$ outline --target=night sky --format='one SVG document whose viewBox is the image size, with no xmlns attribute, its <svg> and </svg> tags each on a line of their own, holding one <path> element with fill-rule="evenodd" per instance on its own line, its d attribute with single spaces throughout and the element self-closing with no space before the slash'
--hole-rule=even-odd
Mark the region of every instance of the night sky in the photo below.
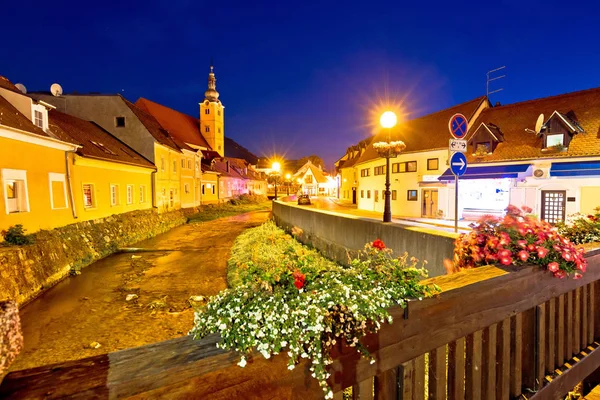
<svg viewBox="0 0 600 400">
<path fill-rule="evenodd" d="M 285 154 L 290 159 L 317 153 L 330 165 L 345 152 L 345 148 L 372 134 L 370 113 L 384 101 L 402 102 L 408 119 L 484 95 L 486 71 L 506 64 L 506 78 L 495 82 L 493 88 L 505 88 L 490 99 L 507 103 L 600 86 L 600 7 L 592 3 L 532 1 L 476 2 L 468 6 L 459 2 L 395 1 L 386 4 L 370 1 L 318 2 L 140 1 L 6 1 L 2 7 L 3 52 L 0 61 L 0 75 L 24 84 L 30 90 L 48 90 L 53 81 L 61 84 L 65 91 L 120 93 L 133 102 L 141 96 L 198 117 L 198 102 L 203 99 L 211 56 L 214 60 L 218 91 L 226 108 L 225 134 L 259 155 Z"/>
</svg>

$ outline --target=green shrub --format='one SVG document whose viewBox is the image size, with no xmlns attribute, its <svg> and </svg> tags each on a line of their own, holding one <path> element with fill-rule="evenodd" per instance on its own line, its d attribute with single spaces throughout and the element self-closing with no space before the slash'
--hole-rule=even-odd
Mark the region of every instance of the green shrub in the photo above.
<svg viewBox="0 0 600 400">
<path fill-rule="evenodd" d="M 4 243 L 8 245 L 12 245 L 16 246 L 27 245 L 31 244 L 35 242 L 33 235 L 26 235 L 25 232 L 26 231 L 21 224 L 17 224 L 8 228 L 8 229 L 2 232 L 4 239 Z"/>
<path fill-rule="evenodd" d="M 227 202 L 222 204 L 218 204 L 202 206 L 201 210 L 188 218 L 188 222 L 192 223 L 197 222 L 204 222 L 216 219 L 254 211 L 268 210 L 271 206 L 271 202 L 265 200 L 265 201 L 257 203 L 232 204 L 232 202 Z"/>
</svg>

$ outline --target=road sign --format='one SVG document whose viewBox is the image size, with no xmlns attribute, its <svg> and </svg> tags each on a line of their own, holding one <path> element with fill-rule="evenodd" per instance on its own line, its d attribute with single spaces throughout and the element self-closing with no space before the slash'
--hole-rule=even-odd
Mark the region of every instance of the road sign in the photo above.
<svg viewBox="0 0 600 400">
<path fill-rule="evenodd" d="M 465 116 L 461 114 L 455 114 L 450 118 L 449 125 L 449 130 L 452 136 L 456 139 L 461 139 L 465 137 L 467 133 L 468 128 L 468 124 L 467 120 Z"/>
<path fill-rule="evenodd" d="M 450 151 L 463 153 L 467 152 L 467 142 L 466 140 L 458 139 L 450 139 L 449 142 L 449 147 Z"/>
<path fill-rule="evenodd" d="M 462 176 L 466 171 L 467 167 L 467 163 L 466 156 L 462 153 L 456 152 L 452 154 L 450 161 L 450 166 L 452 173 L 456 176 Z"/>
</svg>

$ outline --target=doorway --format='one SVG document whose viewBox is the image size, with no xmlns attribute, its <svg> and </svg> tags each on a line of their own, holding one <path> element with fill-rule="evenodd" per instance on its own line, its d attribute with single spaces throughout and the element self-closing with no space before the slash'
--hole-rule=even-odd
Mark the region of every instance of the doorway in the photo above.
<svg viewBox="0 0 600 400">
<path fill-rule="evenodd" d="M 352 188 L 352 204 L 357 204 L 357 193 L 356 188 Z"/>
<path fill-rule="evenodd" d="M 433 218 L 437 217 L 438 207 L 438 189 L 423 189 L 422 194 L 422 217 Z"/>
<path fill-rule="evenodd" d="M 542 206 L 541 219 L 549 223 L 554 224 L 565 220 L 565 213 L 566 191 L 542 191 Z"/>
</svg>

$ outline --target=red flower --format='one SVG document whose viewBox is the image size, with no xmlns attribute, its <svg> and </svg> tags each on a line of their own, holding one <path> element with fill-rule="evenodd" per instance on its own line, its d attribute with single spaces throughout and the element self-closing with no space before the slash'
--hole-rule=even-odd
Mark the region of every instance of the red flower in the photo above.
<svg viewBox="0 0 600 400">
<path fill-rule="evenodd" d="M 566 261 L 573 261 L 573 255 L 566 251 L 562 253 L 562 258 Z"/>
<path fill-rule="evenodd" d="M 522 248 L 526 248 L 527 246 L 527 242 L 528 241 L 520 239 L 522 240 L 517 240 L 517 244 Z"/>
<path fill-rule="evenodd" d="M 518 252 L 518 257 L 522 260 L 520 261 L 526 262 L 530 255 L 526 250 L 522 250 Z"/>
<path fill-rule="evenodd" d="M 579 273 L 577 271 L 574 275 L 574 278 L 572 279 L 581 279 L 582 277 L 583 276 Z"/>
<path fill-rule="evenodd" d="M 556 274 L 559 270 L 559 264 L 556 262 L 552 262 L 548 264 L 548 270 Z"/>
<path fill-rule="evenodd" d="M 545 258 L 547 255 L 549 251 L 549 250 L 541 246 L 537 248 L 538 256 L 540 258 Z"/>
<path fill-rule="evenodd" d="M 510 258 L 512 254 L 510 250 L 506 249 L 503 249 L 498 252 L 498 257 L 503 258 Z"/>
<path fill-rule="evenodd" d="M 556 272 L 555 271 L 554 276 L 561 279 L 565 278 L 567 274 L 566 273 L 565 271 L 560 270 Z"/>
<path fill-rule="evenodd" d="M 527 246 L 527 250 L 531 252 L 535 251 L 536 249 L 535 245 L 533 244 L 528 244 Z"/>
<path fill-rule="evenodd" d="M 299 290 L 304 286 L 305 280 L 305 274 L 304 274 L 297 270 L 295 270 L 292 275 L 294 279 L 294 283 L 295 287 Z"/>
<path fill-rule="evenodd" d="M 299 290 L 303 287 L 304 283 L 303 282 L 299 280 L 295 280 L 294 283 L 295 287 Z"/>
<path fill-rule="evenodd" d="M 513 261 L 511 257 L 510 256 L 508 257 L 501 257 L 500 260 L 501 264 L 506 265 L 510 265 L 512 262 Z"/>
<path fill-rule="evenodd" d="M 372 241 L 372 247 L 376 248 L 380 250 L 386 249 L 384 248 L 386 247 L 385 244 L 380 239 L 376 239 L 373 243 Z"/>
</svg>

